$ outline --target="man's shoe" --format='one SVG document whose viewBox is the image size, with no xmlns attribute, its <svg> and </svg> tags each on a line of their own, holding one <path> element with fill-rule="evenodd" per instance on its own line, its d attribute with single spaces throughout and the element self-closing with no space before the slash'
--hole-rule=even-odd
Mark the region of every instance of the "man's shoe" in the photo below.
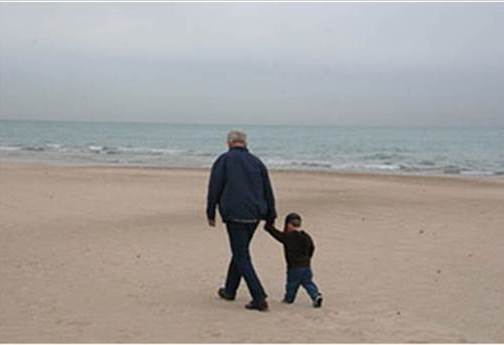
<svg viewBox="0 0 504 345">
<path fill-rule="evenodd" d="M 294 301 L 291 301 L 284 298 L 282 301 L 282 303 L 287 304 L 293 304 Z"/>
<path fill-rule="evenodd" d="M 230 295 L 227 293 L 226 292 L 224 288 L 219 288 L 218 292 L 218 296 L 223 299 L 226 300 L 231 301 L 235 300 L 235 296 Z"/>
<path fill-rule="evenodd" d="M 252 301 L 246 305 L 245 306 L 246 309 L 251 310 L 256 310 L 264 312 L 269 310 L 268 303 L 265 301 L 267 300 L 265 300 L 258 302 Z"/>
<path fill-rule="evenodd" d="M 323 300 L 322 295 L 318 295 L 320 296 L 317 296 L 315 300 L 313 302 L 313 307 L 316 308 L 320 308 L 322 305 Z"/>
</svg>

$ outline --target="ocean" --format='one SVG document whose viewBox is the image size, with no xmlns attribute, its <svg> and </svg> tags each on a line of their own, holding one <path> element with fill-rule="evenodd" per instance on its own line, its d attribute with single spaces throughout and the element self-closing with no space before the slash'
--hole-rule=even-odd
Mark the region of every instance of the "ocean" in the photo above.
<svg viewBox="0 0 504 345">
<path fill-rule="evenodd" d="M 0 120 L 0 161 L 22 161 L 64 164 L 123 165 L 157 167 L 209 167 L 218 155 L 226 150 L 225 140 L 228 129 L 244 129 L 248 133 L 250 150 L 262 159 L 269 168 L 274 169 L 373 172 L 412 174 L 447 174 L 489 176 L 504 175 L 504 128 L 409 128 L 284 126 L 252 125 L 240 126 L 218 125 L 195 125 L 144 123 L 115 123 Z"/>
</svg>

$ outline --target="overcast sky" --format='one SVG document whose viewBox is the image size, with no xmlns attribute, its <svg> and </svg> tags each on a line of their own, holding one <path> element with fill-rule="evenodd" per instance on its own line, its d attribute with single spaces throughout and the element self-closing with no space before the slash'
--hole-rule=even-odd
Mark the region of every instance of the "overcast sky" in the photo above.
<svg viewBox="0 0 504 345">
<path fill-rule="evenodd" d="M 385 126 L 504 126 L 504 3 L 383 3 L 235 3 L 229 4 L 133 3 L 0 3 L 0 119 L 30 119 L 179 122 L 186 123 L 358 125 Z"/>
</svg>

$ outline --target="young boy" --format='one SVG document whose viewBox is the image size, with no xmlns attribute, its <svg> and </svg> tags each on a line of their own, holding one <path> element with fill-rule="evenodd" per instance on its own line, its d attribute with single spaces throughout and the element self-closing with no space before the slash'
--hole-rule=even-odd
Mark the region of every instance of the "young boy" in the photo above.
<svg viewBox="0 0 504 345">
<path fill-rule="evenodd" d="M 300 285 L 305 289 L 312 299 L 314 308 L 320 308 L 323 300 L 322 296 L 313 280 L 313 277 L 310 265 L 311 258 L 313 255 L 315 247 L 311 237 L 301 229 L 301 225 L 302 221 L 301 216 L 296 213 L 291 213 L 286 216 L 285 221 L 284 232 L 278 230 L 273 226 L 268 224 L 264 227 L 273 237 L 284 245 L 284 252 L 287 263 L 287 275 L 286 292 L 283 302 L 289 304 L 293 303 Z"/>
</svg>

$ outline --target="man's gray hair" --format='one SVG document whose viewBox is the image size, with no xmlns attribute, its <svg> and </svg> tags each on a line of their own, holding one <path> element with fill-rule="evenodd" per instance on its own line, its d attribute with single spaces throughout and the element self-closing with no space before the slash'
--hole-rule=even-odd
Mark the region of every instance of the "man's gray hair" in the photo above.
<svg viewBox="0 0 504 345">
<path fill-rule="evenodd" d="M 242 143 L 246 145 L 247 143 L 247 136 L 245 132 L 237 130 L 232 130 L 228 133 L 227 138 L 228 143 Z"/>
</svg>

